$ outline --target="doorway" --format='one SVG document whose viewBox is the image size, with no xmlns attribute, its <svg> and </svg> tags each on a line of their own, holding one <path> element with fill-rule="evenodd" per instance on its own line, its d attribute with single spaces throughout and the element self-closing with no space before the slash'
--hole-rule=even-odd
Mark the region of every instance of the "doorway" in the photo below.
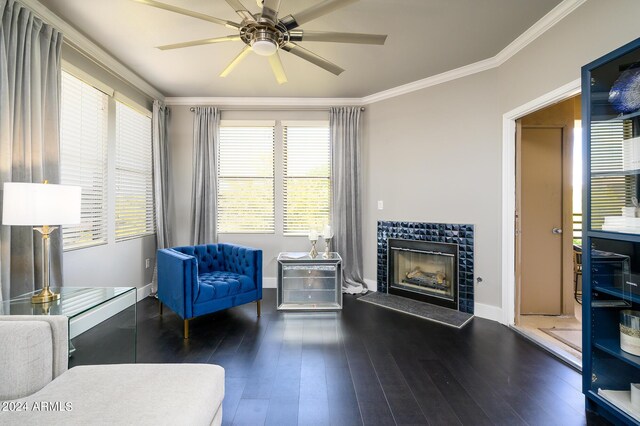
<svg viewBox="0 0 640 426">
<path fill-rule="evenodd" d="M 580 131 L 580 96 L 575 96 L 524 116 L 516 120 L 516 173 L 515 266 L 516 276 L 515 325 L 518 330 L 574 364 L 581 365 L 581 307 L 580 302 L 581 276 L 577 275 L 576 254 L 580 251 L 579 240 L 581 217 L 580 197 L 581 193 Z M 578 178 L 574 180 L 574 170 Z"/>
</svg>

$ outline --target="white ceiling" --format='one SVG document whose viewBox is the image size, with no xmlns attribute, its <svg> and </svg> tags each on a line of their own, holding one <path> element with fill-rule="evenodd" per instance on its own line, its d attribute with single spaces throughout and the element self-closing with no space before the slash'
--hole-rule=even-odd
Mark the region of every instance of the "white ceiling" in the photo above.
<svg viewBox="0 0 640 426">
<path fill-rule="evenodd" d="M 306 42 L 301 45 L 344 68 L 346 72 L 336 76 L 286 52 L 280 52 L 289 83 L 278 85 L 273 76 L 266 58 L 251 54 L 226 78 L 219 78 L 219 74 L 244 46 L 242 42 L 232 42 L 167 51 L 159 51 L 153 46 L 233 34 L 233 30 L 211 23 L 146 6 L 129 0 L 39 0 L 43 4 L 93 40 L 167 96 L 226 97 L 362 97 L 438 74 L 494 56 L 558 4 L 559 0 L 362 0 L 302 26 L 303 29 L 314 30 L 389 34 L 385 46 L 356 45 L 337 43 Z M 236 22 L 240 20 L 224 0 L 161 0 L 167 3 Z M 322 0 L 282 0 L 280 17 L 304 9 Z M 258 11 L 255 0 L 243 0 L 244 5 L 254 12 Z"/>
</svg>

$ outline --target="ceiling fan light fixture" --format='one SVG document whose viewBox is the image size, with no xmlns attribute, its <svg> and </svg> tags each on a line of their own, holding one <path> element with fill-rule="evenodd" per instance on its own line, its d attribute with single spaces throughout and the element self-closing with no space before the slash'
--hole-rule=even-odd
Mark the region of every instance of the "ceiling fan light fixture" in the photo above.
<svg viewBox="0 0 640 426">
<path fill-rule="evenodd" d="M 263 56 L 270 56 L 276 53 L 277 49 L 277 45 L 273 41 L 269 40 L 256 40 L 252 45 L 252 50 L 257 54 Z"/>
<path fill-rule="evenodd" d="M 276 53 L 278 49 L 277 37 L 275 33 L 267 29 L 261 29 L 255 32 L 253 39 L 250 43 L 253 51 L 257 54 L 263 56 L 270 56 Z"/>
</svg>

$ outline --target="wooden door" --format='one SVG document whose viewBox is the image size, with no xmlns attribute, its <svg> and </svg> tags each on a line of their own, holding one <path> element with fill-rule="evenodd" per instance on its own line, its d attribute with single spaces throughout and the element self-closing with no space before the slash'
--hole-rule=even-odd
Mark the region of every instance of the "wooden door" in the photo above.
<svg viewBox="0 0 640 426">
<path fill-rule="evenodd" d="M 563 286 L 563 254 L 562 250 L 563 244 L 562 232 L 563 220 L 563 128 L 527 127 L 523 126 L 521 135 L 520 170 L 520 210 L 519 214 L 520 232 L 520 314 L 541 314 L 558 315 L 562 314 Z"/>
</svg>

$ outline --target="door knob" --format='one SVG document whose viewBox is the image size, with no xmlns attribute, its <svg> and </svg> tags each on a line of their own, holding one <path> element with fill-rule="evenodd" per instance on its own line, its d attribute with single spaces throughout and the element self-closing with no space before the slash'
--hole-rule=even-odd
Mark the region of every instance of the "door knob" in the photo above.
<svg viewBox="0 0 640 426">
<path fill-rule="evenodd" d="M 553 234 L 562 234 L 562 232 L 563 232 L 561 228 L 553 228 L 552 231 Z"/>
</svg>

